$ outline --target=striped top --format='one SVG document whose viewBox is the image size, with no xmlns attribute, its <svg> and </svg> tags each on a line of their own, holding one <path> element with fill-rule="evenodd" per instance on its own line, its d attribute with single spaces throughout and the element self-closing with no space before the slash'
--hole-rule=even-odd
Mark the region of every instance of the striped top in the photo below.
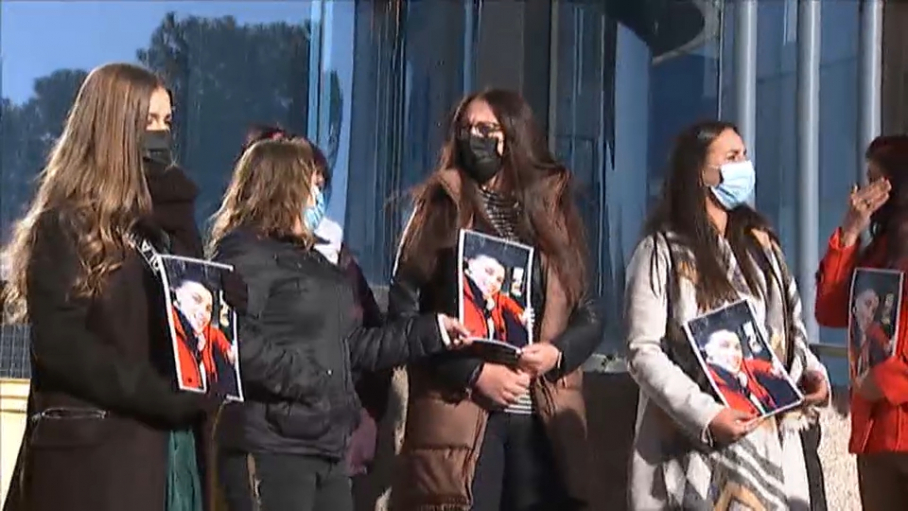
<svg viewBox="0 0 908 511">
<path fill-rule="evenodd" d="M 513 241 L 518 241 L 517 228 L 522 210 L 520 204 L 514 199 L 493 191 L 480 187 L 480 197 L 484 212 L 490 221 L 498 236 Z M 531 394 L 527 393 L 519 397 L 518 402 L 505 408 L 506 413 L 529 414 L 534 413 L 534 405 Z"/>
</svg>

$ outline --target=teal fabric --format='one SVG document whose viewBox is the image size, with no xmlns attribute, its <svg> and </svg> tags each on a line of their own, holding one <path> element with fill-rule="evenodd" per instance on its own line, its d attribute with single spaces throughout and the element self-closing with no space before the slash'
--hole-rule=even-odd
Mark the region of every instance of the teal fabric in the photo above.
<svg viewBox="0 0 908 511">
<path fill-rule="evenodd" d="M 202 486 L 198 466 L 194 434 L 188 430 L 179 430 L 170 432 L 168 451 L 168 466 L 167 489 L 166 511 L 202 511 Z"/>
</svg>

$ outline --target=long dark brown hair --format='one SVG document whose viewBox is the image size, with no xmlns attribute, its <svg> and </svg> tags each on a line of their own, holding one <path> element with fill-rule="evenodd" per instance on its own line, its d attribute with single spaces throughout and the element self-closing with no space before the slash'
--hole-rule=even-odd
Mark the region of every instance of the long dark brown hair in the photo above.
<svg viewBox="0 0 908 511">
<path fill-rule="evenodd" d="M 874 242 L 884 237 L 888 240 L 890 255 L 902 256 L 908 253 L 908 242 L 904 241 L 908 224 L 908 135 L 879 136 L 870 143 L 865 154 L 866 160 L 877 165 L 891 185 L 890 196 L 886 203 L 872 215 L 870 232 Z"/>
<path fill-rule="evenodd" d="M 702 178 L 710 146 L 727 129 L 739 133 L 735 124 L 719 121 L 704 121 L 685 129 L 677 138 L 671 154 L 667 178 L 663 186 L 662 197 L 646 222 L 643 235 L 650 236 L 670 232 L 680 236 L 681 240 L 691 251 L 694 259 L 693 263 L 698 277 L 696 288 L 698 305 L 704 309 L 716 306 L 727 300 L 734 300 L 737 294 L 727 276 L 727 269 L 719 247 L 720 234 L 708 216 L 706 202 L 709 198 L 709 191 Z M 753 235 L 754 230 L 765 232 L 777 244 L 778 239 L 765 218 L 746 204 L 729 211 L 725 235 L 739 264 L 749 289 L 756 295 L 761 294 L 756 274 L 761 267 L 765 274 L 770 269 L 753 264 L 765 260 L 762 249 Z"/>
<path fill-rule="evenodd" d="M 570 171 L 557 161 L 549 149 L 545 135 L 536 122 L 530 107 L 517 92 L 498 89 L 491 89 L 469 95 L 462 99 L 453 112 L 436 170 L 453 169 L 460 173 L 461 186 L 457 204 L 453 202 L 435 173 L 413 191 L 416 210 L 401 244 L 400 261 L 414 268 L 428 278 L 435 269 L 439 249 L 455 246 L 458 229 L 476 222 L 490 224 L 481 206 L 478 185 L 463 172 L 457 149 L 458 141 L 468 130 L 465 114 L 472 101 L 483 101 L 488 104 L 500 124 L 505 140 L 500 192 L 512 196 L 521 207 L 522 215 L 517 231 L 521 239 L 536 246 L 557 274 L 571 303 L 576 303 L 585 292 L 588 272 L 586 243 L 582 221 L 574 202 L 573 177 Z"/>
</svg>

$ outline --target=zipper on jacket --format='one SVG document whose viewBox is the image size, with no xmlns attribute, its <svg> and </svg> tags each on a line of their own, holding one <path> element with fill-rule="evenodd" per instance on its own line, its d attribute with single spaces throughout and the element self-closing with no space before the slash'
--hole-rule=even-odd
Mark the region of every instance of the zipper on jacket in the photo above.
<svg viewBox="0 0 908 511">
<path fill-rule="evenodd" d="M 34 423 L 43 420 L 70 420 L 87 419 L 96 420 L 105 419 L 108 415 L 108 411 L 91 408 L 68 407 L 51 407 L 32 415 L 29 420 Z"/>
</svg>

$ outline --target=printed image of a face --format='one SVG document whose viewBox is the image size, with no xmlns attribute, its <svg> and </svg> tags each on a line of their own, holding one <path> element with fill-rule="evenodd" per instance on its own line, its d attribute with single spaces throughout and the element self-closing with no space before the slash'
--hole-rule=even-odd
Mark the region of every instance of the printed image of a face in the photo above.
<svg viewBox="0 0 908 511">
<path fill-rule="evenodd" d="M 483 255 L 479 255 L 467 261 L 467 273 L 486 298 L 490 297 L 501 290 L 505 279 L 505 268 L 495 259 L 491 257 Z"/>
<path fill-rule="evenodd" d="M 179 288 L 175 289 L 175 298 L 174 305 L 186 318 L 196 333 L 201 333 L 210 324 L 213 304 L 213 297 L 211 292 L 204 286 L 198 282 L 190 281 L 184 281 Z"/>
<path fill-rule="evenodd" d="M 866 331 L 872 323 L 875 317 L 880 304 L 880 299 L 877 293 L 872 289 L 866 289 L 858 294 L 854 299 L 853 312 L 855 320 L 858 326 L 861 331 Z"/>
<path fill-rule="evenodd" d="M 706 362 L 720 367 L 732 373 L 738 373 L 742 363 L 743 353 L 739 337 L 735 333 L 728 330 L 719 330 L 710 335 L 704 347 L 706 358 Z"/>
</svg>

